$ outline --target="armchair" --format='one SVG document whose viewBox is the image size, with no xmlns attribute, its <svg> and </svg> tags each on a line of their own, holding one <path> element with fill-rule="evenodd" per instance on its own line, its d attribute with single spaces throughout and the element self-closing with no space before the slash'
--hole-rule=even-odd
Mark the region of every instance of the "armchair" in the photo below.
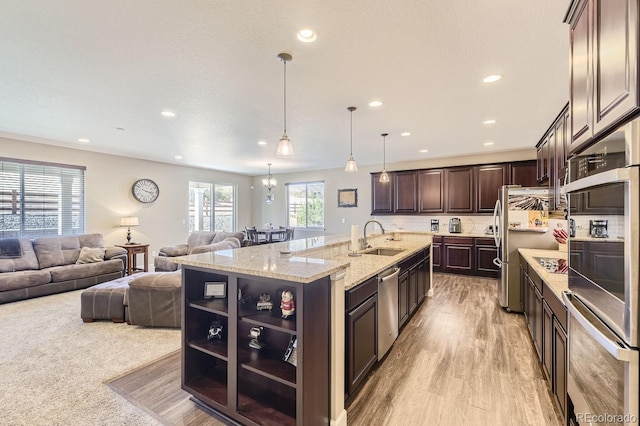
<svg viewBox="0 0 640 426">
<path fill-rule="evenodd" d="M 198 231 L 190 234 L 186 244 L 179 244 L 160 248 L 159 252 L 154 261 L 155 272 L 171 272 L 179 269 L 179 265 L 168 260 L 173 257 L 181 256 L 218 250 L 223 247 L 217 244 L 228 238 L 231 240 L 236 238 L 239 244 L 238 247 L 242 246 L 244 235 L 242 232 L 218 232 Z M 226 246 L 223 248 L 232 248 Z"/>
</svg>

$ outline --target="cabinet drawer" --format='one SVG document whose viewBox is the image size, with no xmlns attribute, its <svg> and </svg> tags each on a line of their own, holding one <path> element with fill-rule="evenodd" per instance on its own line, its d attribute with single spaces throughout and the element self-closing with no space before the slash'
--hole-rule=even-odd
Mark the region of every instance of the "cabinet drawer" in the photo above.
<svg viewBox="0 0 640 426">
<path fill-rule="evenodd" d="M 529 269 L 528 273 L 531 280 L 535 285 L 538 291 L 542 292 L 543 286 L 543 282 L 541 278 L 535 271 L 533 268 L 529 268 Z"/>
<path fill-rule="evenodd" d="M 373 277 L 361 284 L 360 284 L 354 288 L 347 291 L 345 305 L 346 303 L 346 310 L 350 311 L 355 308 L 371 296 L 377 293 L 378 285 L 378 281 L 377 277 Z"/>
<path fill-rule="evenodd" d="M 473 244 L 473 238 L 469 237 L 444 237 L 443 240 L 444 240 L 444 244 L 451 245 L 455 245 L 472 246 Z"/>
<path fill-rule="evenodd" d="M 400 262 L 399 263 L 399 267 L 401 268 L 401 272 L 405 272 L 404 271 L 409 269 L 415 265 L 419 262 L 418 256 L 420 255 L 416 254 Z"/>
<path fill-rule="evenodd" d="M 545 281 L 543 284 L 543 297 L 553 312 L 559 323 L 563 328 L 563 330 L 567 331 L 567 309 L 561 301 L 557 296 L 555 292 L 550 288 Z"/>
<path fill-rule="evenodd" d="M 494 248 L 496 247 L 495 244 L 495 240 L 492 238 L 475 238 L 476 247 L 477 246 L 490 246 Z"/>
<path fill-rule="evenodd" d="M 129 249 L 129 252 L 134 254 L 145 253 L 146 249 L 145 247 L 140 247 L 136 248 L 133 248 Z"/>
</svg>

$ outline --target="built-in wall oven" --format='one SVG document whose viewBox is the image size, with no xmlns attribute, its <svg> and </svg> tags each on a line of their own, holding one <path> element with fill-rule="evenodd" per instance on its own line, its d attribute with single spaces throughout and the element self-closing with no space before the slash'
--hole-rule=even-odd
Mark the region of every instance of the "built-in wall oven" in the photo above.
<svg viewBox="0 0 640 426">
<path fill-rule="evenodd" d="M 640 311 L 638 307 L 640 239 L 638 235 L 640 223 L 640 122 L 633 121 L 570 159 L 569 174 L 570 182 L 564 187 L 568 197 L 569 217 L 576 223 L 607 220 L 608 226 L 607 237 L 598 239 L 580 232 L 569 237 L 569 290 L 562 296 L 568 311 L 568 367 L 567 388 L 573 422 L 579 424 L 637 424 L 639 420 L 639 344 Z"/>
</svg>

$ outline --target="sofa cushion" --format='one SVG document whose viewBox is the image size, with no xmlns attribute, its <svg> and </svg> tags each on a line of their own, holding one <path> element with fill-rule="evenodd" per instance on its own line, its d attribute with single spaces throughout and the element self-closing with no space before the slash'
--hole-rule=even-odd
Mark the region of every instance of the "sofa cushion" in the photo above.
<svg viewBox="0 0 640 426">
<path fill-rule="evenodd" d="M 39 262 L 40 269 L 63 265 L 75 264 L 79 256 L 81 247 L 87 246 L 93 248 L 103 247 L 103 238 L 101 234 L 86 234 L 84 235 L 50 237 L 42 237 L 33 239 L 33 247 Z"/>
<path fill-rule="evenodd" d="M 6 291 L 31 287 L 37 286 L 49 283 L 51 280 L 51 274 L 46 270 L 26 270 L 22 271 L 0 273 L 0 291 Z"/>
<path fill-rule="evenodd" d="M 205 231 L 197 231 L 199 232 L 194 232 L 189 235 L 187 243 L 188 249 L 189 254 L 193 248 L 198 246 L 211 244 L 213 240 L 217 233 Z"/>
<path fill-rule="evenodd" d="M 53 282 L 57 282 L 73 280 L 112 273 L 121 272 L 122 270 L 122 261 L 119 259 L 114 259 L 101 262 L 82 264 L 75 264 L 52 267 L 48 269 L 51 275 L 51 279 Z"/>
<path fill-rule="evenodd" d="M 82 247 L 76 264 L 81 264 L 101 262 L 104 261 L 105 252 L 105 248 L 96 248 Z"/>
<path fill-rule="evenodd" d="M 241 232 L 217 232 L 211 243 L 216 243 L 224 240 L 229 237 L 237 238 L 240 243 L 242 242 L 244 238 L 244 234 Z"/>
<path fill-rule="evenodd" d="M 22 250 L 22 256 L 17 258 L 7 259 L 0 259 L 0 273 L 29 270 L 35 270 L 39 269 L 38 260 L 34 251 L 31 240 L 27 238 L 23 238 L 19 239 Z"/>
<path fill-rule="evenodd" d="M 173 272 L 154 272 L 139 274 L 129 281 L 129 287 L 133 289 L 160 291 L 174 291 L 181 288 L 181 279 L 182 281 L 181 271 L 177 271 Z"/>
<path fill-rule="evenodd" d="M 214 252 L 220 250 L 232 249 L 241 247 L 241 243 L 237 238 L 233 237 L 228 237 L 223 240 L 209 245 L 199 246 L 193 249 L 192 254 L 204 253 L 209 252 Z"/>
<path fill-rule="evenodd" d="M 178 270 L 180 265 L 171 261 L 174 257 L 157 256 L 154 260 L 154 266 L 156 271 L 174 271 Z"/>
</svg>

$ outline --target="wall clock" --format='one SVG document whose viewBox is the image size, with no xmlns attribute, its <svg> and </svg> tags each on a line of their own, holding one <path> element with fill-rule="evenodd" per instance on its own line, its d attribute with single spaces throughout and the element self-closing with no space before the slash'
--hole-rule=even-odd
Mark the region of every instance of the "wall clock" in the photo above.
<svg viewBox="0 0 640 426">
<path fill-rule="evenodd" d="M 146 203 L 150 203 L 155 201 L 158 197 L 159 193 L 159 189 L 157 184 L 153 180 L 149 179 L 142 179 L 135 181 L 132 187 L 132 193 L 135 199 L 141 202 Z"/>
</svg>

